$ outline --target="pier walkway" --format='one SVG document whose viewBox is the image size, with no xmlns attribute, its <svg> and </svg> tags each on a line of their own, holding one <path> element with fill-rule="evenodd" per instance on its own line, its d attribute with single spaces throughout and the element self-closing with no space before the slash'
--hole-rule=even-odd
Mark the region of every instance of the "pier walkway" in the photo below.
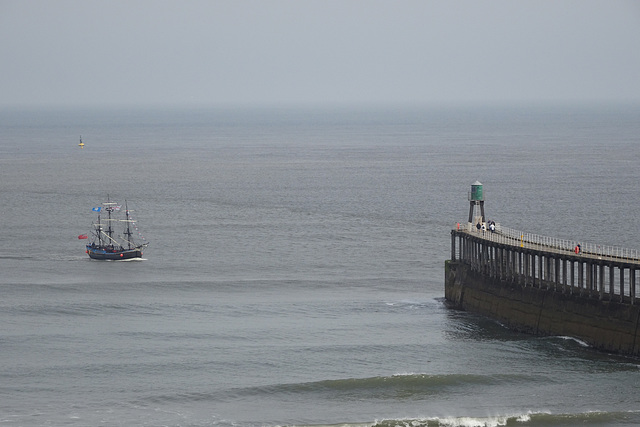
<svg viewBox="0 0 640 427">
<path fill-rule="evenodd" d="M 463 226 L 459 223 L 451 232 L 451 260 L 468 264 L 472 270 L 489 277 L 525 286 L 552 290 L 559 292 L 633 304 L 639 304 L 636 286 L 640 269 L 640 255 L 638 250 L 591 244 L 521 232 L 496 224 L 496 231 L 478 230 L 468 223 Z M 575 250 L 580 244 L 580 251 Z"/>
</svg>

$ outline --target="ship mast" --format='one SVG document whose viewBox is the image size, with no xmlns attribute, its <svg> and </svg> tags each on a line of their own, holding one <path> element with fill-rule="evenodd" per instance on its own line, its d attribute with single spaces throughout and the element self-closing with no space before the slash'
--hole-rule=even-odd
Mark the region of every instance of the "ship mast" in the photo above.
<svg viewBox="0 0 640 427">
<path fill-rule="evenodd" d="M 108 201 L 104 204 L 107 205 L 106 209 L 108 213 L 108 225 L 107 234 L 109 238 L 111 245 L 113 245 L 113 237 L 112 239 L 113 230 L 111 220 L 111 215 L 112 209 L 109 197 L 108 195 Z"/>
<path fill-rule="evenodd" d="M 100 214 L 98 214 L 98 220 L 96 226 L 96 233 L 98 237 L 98 245 L 101 246 L 102 246 L 102 228 L 100 218 Z"/>
<path fill-rule="evenodd" d="M 127 236 L 128 248 L 129 249 L 131 249 L 131 236 L 132 234 L 130 230 L 130 220 L 128 206 L 126 200 L 125 201 L 125 211 L 127 227 L 125 232 L 123 233 Z"/>
</svg>

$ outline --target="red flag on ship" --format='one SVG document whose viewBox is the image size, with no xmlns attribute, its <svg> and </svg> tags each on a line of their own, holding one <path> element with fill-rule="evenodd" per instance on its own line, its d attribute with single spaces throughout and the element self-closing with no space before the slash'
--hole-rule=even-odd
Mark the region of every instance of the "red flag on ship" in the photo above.
<svg viewBox="0 0 640 427">
<path fill-rule="evenodd" d="M 88 236 L 86 234 L 82 234 L 78 236 L 78 239 L 88 239 Z"/>
</svg>

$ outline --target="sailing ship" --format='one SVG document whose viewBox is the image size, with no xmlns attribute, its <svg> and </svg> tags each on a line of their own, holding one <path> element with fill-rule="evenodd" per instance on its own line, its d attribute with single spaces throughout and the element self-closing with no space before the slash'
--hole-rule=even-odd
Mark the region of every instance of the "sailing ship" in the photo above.
<svg viewBox="0 0 640 427">
<path fill-rule="evenodd" d="M 111 201 L 107 197 L 107 202 L 102 203 L 102 206 L 91 209 L 98 213 L 97 221 L 93 223 L 92 238 L 92 242 L 86 246 L 86 251 L 91 259 L 102 260 L 124 260 L 138 258 L 142 258 L 143 250 L 149 245 L 140 234 L 141 242 L 135 241 L 131 229 L 133 227 L 137 229 L 136 222 L 132 217 L 125 201 L 124 220 L 117 217 L 121 210 L 121 205 Z M 107 218 L 101 218 L 102 212 L 106 212 Z M 119 235 L 117 229 L 122 230 Z"/>
</svg>

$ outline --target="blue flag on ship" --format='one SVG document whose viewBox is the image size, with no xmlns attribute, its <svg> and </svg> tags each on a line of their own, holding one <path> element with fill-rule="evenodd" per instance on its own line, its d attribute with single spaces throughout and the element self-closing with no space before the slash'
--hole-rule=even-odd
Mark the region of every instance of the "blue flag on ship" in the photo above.
<svg viewBox="0 0 640 427">
<path fill-rule="evenodd" d="M 95 207 L 91 209 L 96 212 L 100 212 L 102 208 L 103 207 Z"/>
</svg>

